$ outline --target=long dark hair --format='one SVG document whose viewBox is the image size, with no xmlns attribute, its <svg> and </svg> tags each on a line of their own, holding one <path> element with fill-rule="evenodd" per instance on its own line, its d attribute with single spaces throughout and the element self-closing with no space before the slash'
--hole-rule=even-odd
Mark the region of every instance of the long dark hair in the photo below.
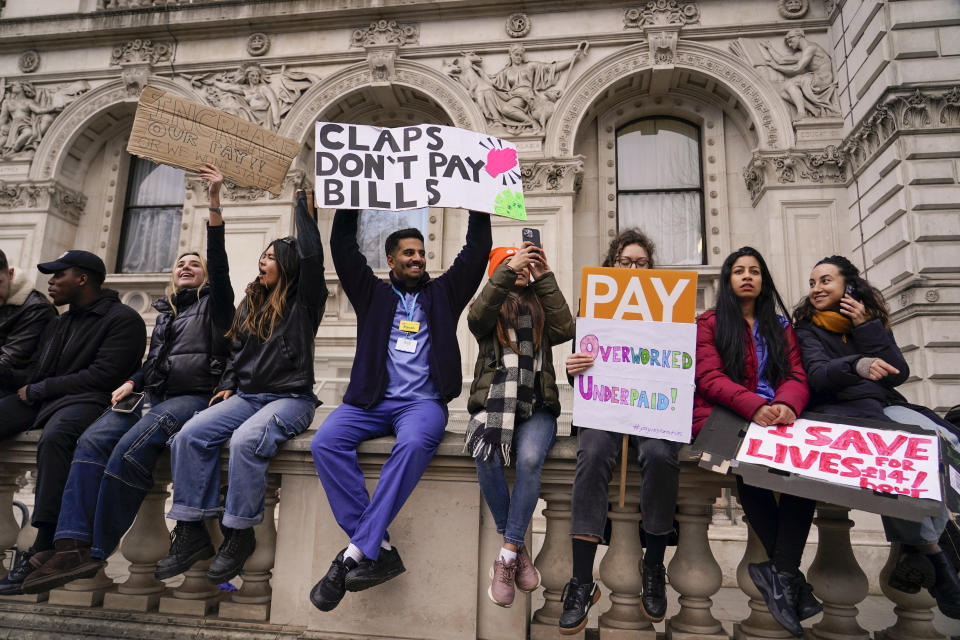
<svg viewBox="0 0 960 640">
<path fill-rule="evenodd" d="M 498 340 L 503 347 L 508 347 L 519 354 L 519 348 L 509 337 L 509 328 L 517 329 L 519 316 L 523 314 L 531 315 L 534 341 L 533 347 L 535 352 L 539 350 L 543 341 L 543 333 L 545 322 L 545 316 L 541 302 L 531 286 L 527 285 L 518 290 L 511 291 L 500 307 L 496 330 Z"/>
<path fill-rule="evenodd" d="M 273 289 L 268 289 L 255 279 L 247 285 L 244 298 L 235 314 L 232 325 L 226 336 L 232 339 L 239 339 L 241 334 L 254 335 L 264 342 L 270 339 L 277 324 L 285 315 L 289 293 L 295 289 L 299 281 L 300 261 L 294 237 L 286 237 L 271 242 L 264 251 L 264 253 L 272 247 L 279 272 L 279 280 Z"/>
<path fill-rule="evenodd" d="M 730 254 L 723 263 L 720 274 L 716 306 L 716 323 L 715 342 L 723 364 L 725 373 L 734 381 L 742 384 L 745 376 L 745 323 L 739 302 L 730 283 L 733 266 L 740 257 L 749 256 L 757 259 L 761 274 L 761 286 L 759 295 L 756 300 L 754 314 L 757 331 L 765 343 L 767 350 L 767 359 L 765 371 L 761 372 L 774 388 L 787 378 L 790 369 L 786 349 L 783 324 L 778 317 L 779 310 L 786 319 L 790 316 L 776 288 L 771 274 L 761 254 L 754 248 L 745 246 Z"/>
<path fill-rule="evenodd" d="M 889 327 L 889 311 L 885 300 L 881 292 L 860 275 L 859 269 L 846 257 L 838 255 L 834 255 L 821 259 L 814 267 L 824 264 L 830 264 L 836 266 L 844 281 L 844 286 L 852 286 L 855 294 L 871 316 L 881 321 L 884 327 Z M 807 295 L 798 305 L 793 314 L 794 323 L 811 322 L 816 311 Z"/>
</svg>

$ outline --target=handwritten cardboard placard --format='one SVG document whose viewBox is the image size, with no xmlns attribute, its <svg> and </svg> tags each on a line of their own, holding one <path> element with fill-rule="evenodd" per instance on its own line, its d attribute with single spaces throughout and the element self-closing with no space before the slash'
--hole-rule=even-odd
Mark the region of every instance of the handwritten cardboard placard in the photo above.
<svg viewBox="0 0 960 640">
<path fill-rule="evenodd" d="M 736 457 L 739 462 L 761 465 L 834 484 L 858 487 L 876 492 L 937 500 L 941 499 L 939 468 L 939 438 L 936 433 L 920 434 L 891 429 L 885 430 L 859 426 L 799 419 L 794 424 L 767 428 L 754 423 L 750 424 Z"/>
<path fill-rule="evenodd" d="M 513 144 L 487 135 L 447 126 L 430 125 L 390 128 L 338 123 L 316 122 L 316 188 L 319 206 L 329 208 L 404 210 L 428 207 L 452 207 L 470 209 L 521 220 L 526 218 L 518 152 Z"/>
<path fill-rule="evenodd" d="M 141 94 L 127 148 L 129 153 L 164 164 L 193 171 L 201 170 L 205 161 L 216 165 L 224 175 L 238 185 L 264 189 L 275 195 L 279 195 L 291 163 L 299 152 L 300 144 L 232 114 L 181 97 L 154 87 L 146 86 Z"/>
<path fill-rule="evenodd" d="M 587 267 L 582 270 L 580 316 L 577 321 L 577 351 L 591 354 L 595 363 L 574 381 L 573 424 L 585 427 L 681 442 L 690 441 L 694 390 L 696 338 L 695 314 L 697 273 L 690 271 L 647 270 Z"/>
</svg>

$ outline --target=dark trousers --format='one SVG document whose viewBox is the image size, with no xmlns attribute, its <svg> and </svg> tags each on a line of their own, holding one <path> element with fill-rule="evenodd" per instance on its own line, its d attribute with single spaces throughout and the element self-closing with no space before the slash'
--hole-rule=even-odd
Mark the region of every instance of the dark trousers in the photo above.
<svg viewBox="0 0 960 640">
<path fill-rule="evenodd" d="M 779 502 L 771 490 L 746 484 L 737 475 L 737 484 L 740 501 L 748 523 L 759 538 L 768 556 L 774 563 L 778 570 L 795 571 L 799 570 L 804 548 L 811 526 L 817 501 L 786 494 L 780 494 Z"/>
<path fill-rule="evenodd" d="M 581 427 L 578 431 L 578 454 L 572 496 L 571 534 L 604 537 L 609 501 L 609 487 L 617 462 L 623 434 Z M 672 532 L 679 486 L 679 465 L 677 455 L 682 443 L 650 438 L 635 438 L 642 481 L 641 504 L 643 531 L 653 535 L 666 535 Z"/>
<path fill-rule="evenodd" d="M 16 435 L 33 427 L 39 409 L 37 405 L 30 406 L 20 401 L 15 392 L 11 393 L 0 391 L 0 440 Z"/>
</svg>

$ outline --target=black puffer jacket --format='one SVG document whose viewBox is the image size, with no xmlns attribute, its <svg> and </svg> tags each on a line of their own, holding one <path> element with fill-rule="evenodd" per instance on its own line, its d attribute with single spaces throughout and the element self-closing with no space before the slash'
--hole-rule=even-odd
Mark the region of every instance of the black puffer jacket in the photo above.
<svg viewBox="0 0 960 640">
<path fill-rule="evenodd" d="M 15 392 L 25 381 L 29 362 L 34 355 L 38 341 L 47 323 L 57 315 L 56 309 L 44 295 L 31 287 L 30 279 L 26 272 L 15 268 L 9 296 L 5 303 L 0 306 L 0 391 Z"/>
<path fill-rule="evenodd" d="M 199 289 L 184 289 L 174 295 L 175 313 L 167 297 L 158 300 L 152 305 L 159 313 L 152 335 L 148 357 L 143 366 L 132 379 L 136 390 L 144 388 L 156 397 L 167 397 L 187 394 L 212 394 L 219 383 L 230 353 L 230 341 L 225 337 L 234 313 L 234 294 L 229 277 L 229 271 L 224 239 L 224 226 L 207 226 L 207 264 L 209 283 Z"/>
<path fill-rule="evenodd" d="M 299 284 L 289 292 L 285 316 L 277 324 L 270 338 L 264 343 L 255 336 L 245 335 L 233 342 L 231 357 L 219 388 L 237 390 L 248 393 L 312 393 L 314 382 L 314 342 L 324 311 L 328 293 L 324 278 L 323 251 L 320 234 L 316 224 L 307 213 L 305 196 L 301 194 L 296 206 L 297 248 L 300 259 Z M 236 312 L 242 316 L 248 312 L 245 301 Z"/>
</svg>

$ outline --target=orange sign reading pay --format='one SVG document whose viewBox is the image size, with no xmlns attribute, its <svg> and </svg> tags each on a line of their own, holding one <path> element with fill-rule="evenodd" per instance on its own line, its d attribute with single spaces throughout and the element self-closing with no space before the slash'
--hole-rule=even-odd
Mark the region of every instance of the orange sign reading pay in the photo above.
<svg viewBox="0 0 960 640">
<path fill-rule="evenodd" d="M 653 270 L 593 267 L 584 267 L 581 276 L 581 296 L 579 317 L 683 323 L 695 323 L 697 276 L 696 271 Z"/>
</svg>

